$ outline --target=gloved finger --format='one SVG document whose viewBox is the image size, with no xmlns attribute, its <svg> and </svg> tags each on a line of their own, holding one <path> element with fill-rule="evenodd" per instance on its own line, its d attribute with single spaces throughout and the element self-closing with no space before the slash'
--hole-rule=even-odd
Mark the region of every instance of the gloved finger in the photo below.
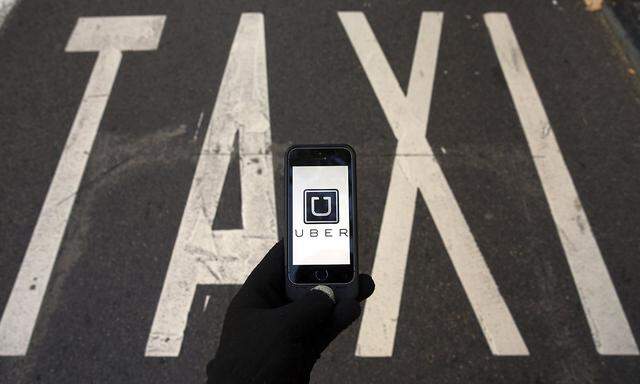
<svg viewBox="0 0 640 384">
<path fill-rule="evenodd" d="M 375 289 L 375 284 L 371 276 L 364 274 L 359 274 L 359 292 L 356 300 L 350 299 L 343 299 L 338 302 L 331 317 L 327 324 L 309 338 L 312 345 L 308 353 L 307 360 L 313 362 L 319 358 L 320 354 L 338 335 L 352 324 L 361 315 L 361 307 L 359 303 L 371 296 Z"/>
<path fill-rule="evenodd" d="M 357 302 L 361 302 L 365 300 L 372 295 L 375 289 L 375 284 L 373 280 L 370 275 L 364 274 L 359 274 L 359 292 L 357 298 Z"/>
<path fill-rule="evenodd" d="M 285 291 L 284 260 L 284 246 L 282 238 L 278 243 L 275 244 L 258 264 L 250 274 L 232 302 L 232 306 L 239 306 L 259 308 L 271 308 L 281 306 L 288 302 Z"/>
<path fill-rule="evenodd" d="M 315 289 L 311 289 L 301 298 L 277 309 L 277 313 L 286 329 L 287 334 L 294 338 L 300 338 L 312 333 L 324 323 L 332 316 L 334 307 L 334 300 L 326 293 Z"/>
<path fill-rule="evenodd" d="M 326 325 L 322 327 L 308 339 L 311 343 L 311 350 L 316 353 L 313 357 L 314 361 L 318 358 L 320 354 L 338 335 L 352 324 L 361 314 L 361 307 L 358 301 L 351 299 L 341 299 L 336 305 L 332 315 Z"/>
</svg>

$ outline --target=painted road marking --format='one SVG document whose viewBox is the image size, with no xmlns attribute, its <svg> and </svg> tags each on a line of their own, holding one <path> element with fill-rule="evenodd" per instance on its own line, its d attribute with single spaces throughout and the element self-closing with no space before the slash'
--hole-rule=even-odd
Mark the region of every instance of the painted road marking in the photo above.
<svg viewBox="0 0 640 384">
<path fill-rule="evenodd" d="M 357 344 L 356 355 L 370 357 L 392 356 L 415 207 L 417 189 L 421 191 L 492 352 L 497 355 L 528 355 L 528 350 L 488 268 L 456 200 L 426 139 L 426 132 L 443 17 L 442 13 L 427 12 L 422 14 L 407 95 L 404 94 L 364 14 L 360 12 L 340 12 L 339 16 L 398 142 L 373 271 L 374 280 L 379 288 L 366 304 Z"/>
<path fill-rule="evenodd" d="M 484 18 L 529 146 L 546 197 L 590 327 L 597 351 L 604 355 L 638 355 L 638 348 L 589 223 L 549 121 L 507 15 L 503 13 L 486 13 Z"/>
<path fill-rule="evenodd" d="M 2 27 L 6 18 L 9 14 L 15 5 L 16 4 L 16 0 L 0 0 L 0 28 Z"/>
<path fill-rule="evenodd" d="M 17 356 L 26 354 L 48 283 L 84 171 L 121 61 L 123 51 L 156 50 L 158 45 L 166 16 L 152 16 L 128 17 L 103 17 L 79 18 L 66 48 L 67 52 L 99 52 L 91 75 L 50 186 L 12 291 L 0 322 L 0 356 Z"/>
<path fill-rule="evenodd" d="M 185 328 L 197 284 L 242 284 L 250 272 L 277 240 L 277 229 L 271 145 L 271 138 L 267 84 L 266 55 L 263 14 L 258 13 L 244 13 L 241 17 L 231 50 L 186 205 L 162 292 L 146 347 L 146 356 L 179 356 Z M 239 137 L 243 229 L 223 230 L 211 230 L 230 161 L 236 132 Z"/>
</svg>

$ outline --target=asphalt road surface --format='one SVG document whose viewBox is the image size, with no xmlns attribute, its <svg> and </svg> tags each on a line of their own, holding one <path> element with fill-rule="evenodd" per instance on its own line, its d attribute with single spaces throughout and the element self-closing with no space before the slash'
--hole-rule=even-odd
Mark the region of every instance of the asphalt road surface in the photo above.
<svg viewBox="0 0 640 384">
<path fill-rule="evenodd" d="M 1 2 L 0 69 L 0 383 L 167 383 L 204 381 L 204 365 L 215 353 L 226 305 L 248 272 L 283 232 L 282 153 L 292 143 L 349 143 L 357 150 L 361 270 L 372 273 L 378 285 L 361 318 L 326 351 L 313 372 L 314 383 L 636 383 L 640 374 L 640 235 L 640 132 L 640 87 L 614 36 L 600 14 L 585 12 L 581 1 L 252 1 L 7 1 Z"/>
</svg>

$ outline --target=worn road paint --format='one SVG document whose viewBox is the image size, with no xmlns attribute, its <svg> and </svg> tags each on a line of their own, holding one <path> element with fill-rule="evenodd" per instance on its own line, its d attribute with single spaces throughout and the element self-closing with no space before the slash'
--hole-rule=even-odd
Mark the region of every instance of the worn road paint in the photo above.
<svg viewBox="0 0 640 384">
<path fill-rule="evenodd" d="M 587 318 L 597 351 L 604 355 L 638 355 L 638 348 L 587 218 L 547 116 L 508 18 L 505 13 L 488 13 L 483 16 L 513 100 L 540 179 Z"/>
<path fill-rule="evenodd" d="M 146 348 L 146 356 L 179 356 L 185 328 L 197 284 L 242 284 L 249 273 L 277 240 L 277 232 L 268 95 L 267 88 L 266 54 L 263 15 L 259 13 L 244 13 L 241 17 L 231 49 L 216 102 L 195 173 Z M 243 229 L 223 230 L 211 230 L 230 161 L 236 132 L 239 134 L 239 143 Z"/>
<path fill-rule="evenodd" d="M 16 0 L 0 0 L 0 28 L 2 27 L 6 18 L 16 4 Z"/>
<path fill-rule="evenodd" d="M 152 16 L 128 17 L 103 17 L 79 18 L 66 48 L 66 52 L 99 52 L 88 83 L 39 216 L 19 272 L 0 323 L 0 355 L 25 355 L 27 350 L 48 283 L 84 171 L 121 61 L 123 51 L 156 50 L 158 45 L 166 16 Z"/>
<path fill-rule="evenodd" d="M 358 356 L 384 357 L 392 355 L 403 285 L 417 194 L 418 189 L 424 198 L 492 352 L 497 355 L 528 355 L 528 350 L 488 268 L 456 200 L 426 139 L 426 133 L 443 16 L 442 13 L 427 12 L 422 14 L 407 94 L 403 93 L 378 42 L 365 17 L 361 12 L 340 12 L 339 16 L 398 142 L 373 270 L 373 276 L 379 288 L 366 304 L 356 350 Z"/>
</svg>

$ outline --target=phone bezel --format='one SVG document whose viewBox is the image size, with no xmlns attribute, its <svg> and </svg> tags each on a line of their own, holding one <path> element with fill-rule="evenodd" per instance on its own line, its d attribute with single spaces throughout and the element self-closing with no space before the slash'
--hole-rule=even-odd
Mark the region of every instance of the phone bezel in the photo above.
<svg viewBox="0 0 640 384">
<path fill-rule="evenodd" d="M 315 285 L 319 284 L 338 285 L 348 285 L 355 279 L 357 266 L 356 202 L 355 169 L 355 154 L 352 148 L 347 145 L 298 145 L 287 149 L 285 182 L 286 196 L 285 200 L 287 224 L 286 243 L 286 271 L 288 280 L 295 285 Z M 293 255 L 292 251 L 293 243 L 292 212 L 292 166 L 321 166 L 324 165 L 348 165 L 349 213 L 350 251 L 350 263 L 342 265 L 293 265 Z M 322 280 L 315 277 L 315 273 L 321 271 L 322 276 L 325 270 L 327 274 L 326 279 Z"/>
</svg>

